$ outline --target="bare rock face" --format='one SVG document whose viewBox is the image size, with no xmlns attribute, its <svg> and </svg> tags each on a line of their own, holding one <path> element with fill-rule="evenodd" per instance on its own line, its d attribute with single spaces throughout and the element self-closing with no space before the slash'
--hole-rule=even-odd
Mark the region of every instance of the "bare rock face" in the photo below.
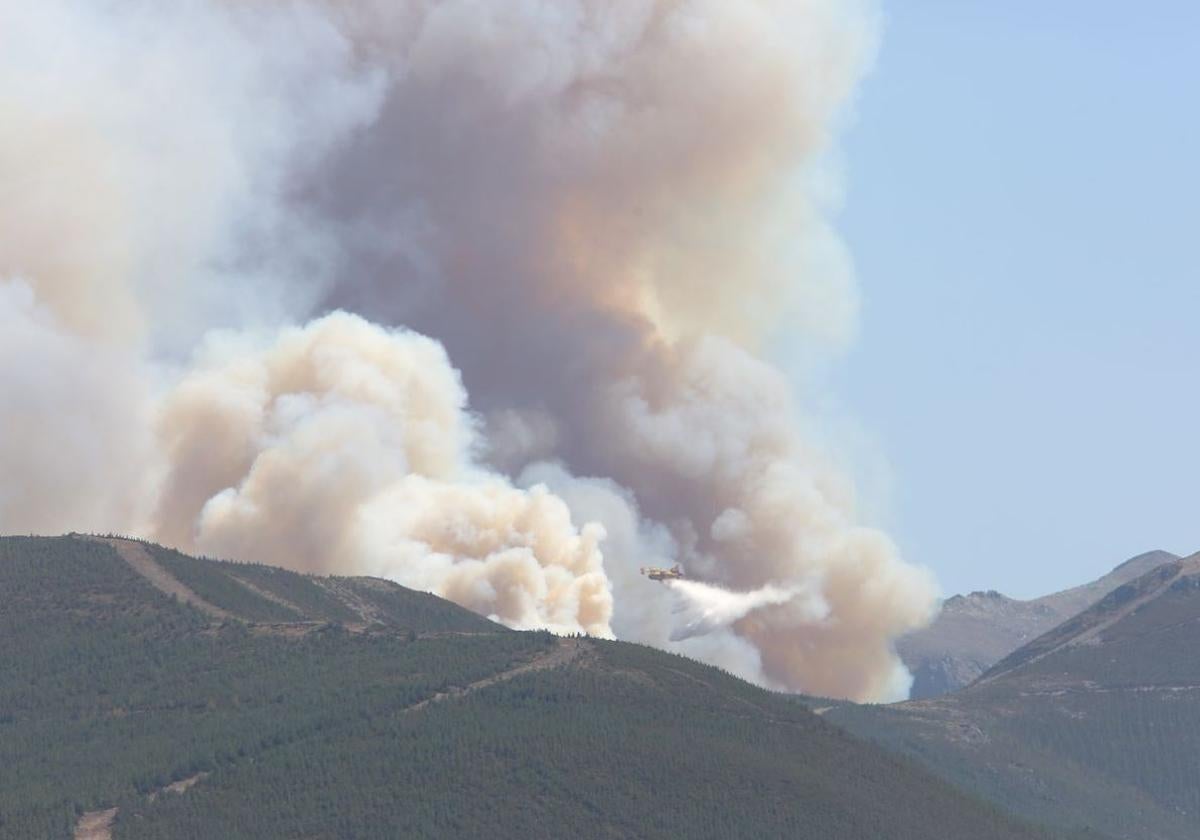
<svg viewBox="0 0 1200 840">
<path fill-rule="evenodd" d="M 1116 588 L 1163 564 L 1180 559 L 1165 551 L 1153 551 L 1133 558 L 1097 580 L 1074 588 L 1027 601 L 1013 599 L 995 591 L 982 591 L 947 598 L 940 614 L 931 626 L 901 639 L 898 644 L 900 654 L 914 676 L 911 699 L 923 699 L 943 695 L 968 685 L 1006 656 L 1072 616 L 1088 608 Z"/>
</svg>

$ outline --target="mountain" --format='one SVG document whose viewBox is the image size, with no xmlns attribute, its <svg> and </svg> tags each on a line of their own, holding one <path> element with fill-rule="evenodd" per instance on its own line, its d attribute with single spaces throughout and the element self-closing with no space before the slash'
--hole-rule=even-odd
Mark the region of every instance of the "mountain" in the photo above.
<svg viewBox="0 0 1200 840">
<path fill-rule="evenodd" d="M 0 838 L 331 838 L 422 837 L 556 838 L 781 837 L 1018 840 L 1049 837 L 822 719 L 795 698 L 758 689 L 711 667 L 633 644 L 509 631 L 444 601 L 379 580 L 310 577 L 265 567 L 195 559 L 143 542 L 73 536 L 58 538 L 1 538 L 0 548 Z"/>
<path fill-rule="evenodd" d="M 1032 820 L 1074 830 L 1090 830 L 1132 840 L 1193 840 L 1200 835 L 1200 555 L 1164 563 L 1118 588 L 1087 609 L 1005 657 L 968 688 L 943 697 L 880 707 L 837 705 L 825 717 L 908 756 L 922 760 L 938 774 Z"/>
<path fill-rule="evenodd" d="M 938 617 L 930 626 L 899 640 L 898 651 L 914 677 L 911 699 L 922 699 L 942 695 L 966 686 L 1011 652 L 1100 600 L 1107 593 L 1161 565 L 1180 558 L 1163 551 L 1153 551 L 1128 560 L 1097 580 L 1087 584 L 1031 600 L 1012 599 L 994 591 L 978 592 L 955 596 L 946 600 Z"/>
</svg>

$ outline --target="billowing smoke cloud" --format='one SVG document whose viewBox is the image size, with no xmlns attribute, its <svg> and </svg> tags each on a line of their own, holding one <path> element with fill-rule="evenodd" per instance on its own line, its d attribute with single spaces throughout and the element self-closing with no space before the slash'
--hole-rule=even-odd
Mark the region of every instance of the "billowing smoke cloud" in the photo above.
<svg viewBox="0 0 1200 840">
<path fill-rule="evenodd" d="M 288 330 L 261 350 L 243 337 L 218 337 L 163 402 L 159 429 L 170 471 L 159 492 L 159 506 L 151 532 L 178 545 L 226 556 L 262 557 L 308 572 L 372 573 L 435 592 L 512 626 L 609 635 L 612 604 L 599 549 L 604 529 L 592 523 L 577 532 L 565 503 L 536 486 L 525 492 L 473 465 L 475 430 L 459 378 L 438 342 L 412 333 L 384 330 L 347 313 L 333 313 L 302 328 Z"/>
<path fill-rule="evenodd" d="M 874 44 L 873 10 L 857 0 L 577 0 L 480 3 L 469 0 L 195 0 L 180 4 L 0 1 L 0 25 L 13 49 L 0 50 L 0 117 L 17 130 L 0 135 L 0 224 L 0 322 L 4 395 L 0 465 L 21 491 L 0 493 L 0 529 L 127 528 L 186 547 L 317 571 L 372 572 L 435 591 L 514 626 L 609 634 L 680 650 L 774 687 L 859 698 L 891 697 L 905 688 L 891 640 L 927 620 L 934 590 L 926 573 L 902 562 L 885 536 L 858 523 L 851 486 L 814 442 L 788 382 L 758 355 L 766 339 L 783 327 L 814 357 L 840 351 L 853 335 L 855 297 L 847 259 L 824 218 L 837 195 L 828 160 L 832 132 Z M 637 576 L 638 565 L 682 563 L 692 582 L 665 588 Z"/>
</svg>

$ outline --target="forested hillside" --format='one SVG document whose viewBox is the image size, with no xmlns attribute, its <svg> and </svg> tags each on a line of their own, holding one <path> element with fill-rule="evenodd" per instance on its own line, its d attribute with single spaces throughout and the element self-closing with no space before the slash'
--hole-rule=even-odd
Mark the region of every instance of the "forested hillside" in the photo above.
<svg viewBox="0 0 1200 840">
<path fill-rule="evenodd" d="M 807 837 L 825 840 L 1044 837 L 824 721 L 792 698 L 757 689 L 711 668 L 635 645 L 508 631 L 436 599 L 380 582 L 309 578 L 257 567 L 196 560 L 138 543 L 71 538 L 0 538 L 0 816 L 0 835 L 9 838 L 69 837 L 84 815 L 95 831 L 117 838 L 639 837 Z"/>
<path fill-rule="evenodd" d="M 1120 587 L 1095 605 L 1005 658 L 968 689 L 946 697 L 882 707 L 839 706 L 826 712 L 829 718 L 928 764 L 934 771 L 1028 817 L 1066 827 L 1089 828 L 1132 840 L 1193 840 L 1200 835 L 1200 558 L 1171 561 Z"/>
<path fill-rule="evenodd" d="M 965 687 L 1006 656 L 1096 603 L 1110 592 L 1160 566 L 1180 558 L 1163 551 L 1152 551 L 1133 557 L 1093 582 L 1030 600 L 1016 600 L 994 591 L 974 592 L 949 598 L 932 624 L 898 640 L 898 651 L 913 674 L 912 699 L 928 699 Z"/>
</svg>

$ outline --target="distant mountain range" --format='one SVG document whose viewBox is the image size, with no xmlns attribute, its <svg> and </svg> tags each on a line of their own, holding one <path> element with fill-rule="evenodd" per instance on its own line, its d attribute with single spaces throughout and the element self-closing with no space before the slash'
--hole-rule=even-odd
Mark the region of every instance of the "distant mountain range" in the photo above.
<svg viewBox="0 0 1200 840">
<path fill-rule="evenodd" d="M 943 605 L 942 611 L 931 626 L 899 640 L 898 651 L 914 677 L 911 699 L 923 699 L 943 695 L 968 685 L 1007 655 L 1090 606 L 1118 587 L 1165 563 L 1178 560 L 1175 555 L 1162 551 L 1154 551 L 1132 558 L 1094 582 L 1031 600 L 1012 599 L 994 591 L 978 592 L 951 597 Z"/>
<path fill-rule="evenodd" d="M 1200 555 L 1161 563 L 1158 553 L 1117 568 L 1108 580 L 1149 564 L 1150 570 L 1113 590 L 1096 603 L 1001 659 L 968 687 L 948 696 L 881 707 L 840 704 L 825 711 L 826 717 L 897 752 L 918 759 L 939 775 L 1024 817 L 1081 834 L 1138 840 L 1194 840 L 1200 836 Z M 1087 589 L 1056 595 L 1060 603 L 1090 595 Z"/>
<path fill-rule="evenodd" d="M 824 840 L 1045 839 L 1064 835 L 1032 828 L 898 755 L 854 737 L 814 713 L 798 698 L 761 690 L 708 666 L 638 645 L 510 631 L 445 601 L 380 580 L 310 577 L 268 567 L 195 559 L 144 542 L 74 536 L 59 538 L 0 538 L 0 837 L 87 840 L 289 838 L 665 838 L 810 837 Z"/>
</svg>

